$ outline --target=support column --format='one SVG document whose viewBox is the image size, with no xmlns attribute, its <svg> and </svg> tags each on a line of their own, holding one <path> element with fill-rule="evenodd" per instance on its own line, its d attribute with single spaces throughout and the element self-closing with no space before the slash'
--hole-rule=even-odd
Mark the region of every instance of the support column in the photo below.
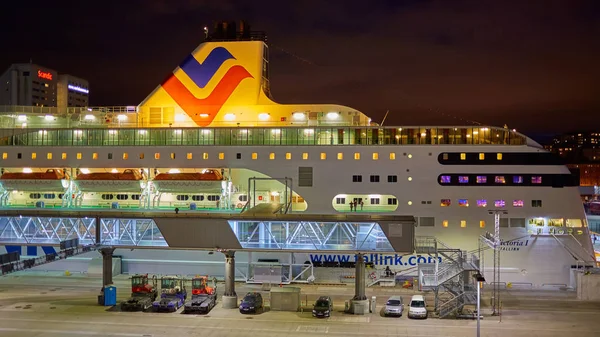
<svg viewBox="0 0 600 337">
<path fill-rule="evenodd" d="M 363 254 L 357 254 L 357 258 L 355 266 L 355 295 L 351 303 L 351 310 L 353 314 L 363 315 L 369 313 L 369 304 L 365 292 L 366 285 L 365 278 L 365 263 Z"/>
<path fill-rule="evenodd" d="M 102 255 L 103 259 L 103 268 L 102 272 L 103 278 L 103 287 L 113 284 L 112 276 L 113 258 L 113 253 L 115 249 L 112 247 L 100 248 L 99 251 Z"/>
<path fill-rule="evenodd" d="M 222 298 L 223 302 L 223 308 L 229 309 L 233 309 L 238 307 L 237 300 L 237 295 L 235 291 L 235 251 L 225 251 L 224 253 L 226 258 L 225 265 L 225 290 L 224 294 Z"/>
<path fill-rule="evenodd" d="M 100 245 L 101 243 L 101 235 L 102 231 L 101 218 L 98 216 L 96 216 L 95 219 L 95 244 Z"/>
</svg>

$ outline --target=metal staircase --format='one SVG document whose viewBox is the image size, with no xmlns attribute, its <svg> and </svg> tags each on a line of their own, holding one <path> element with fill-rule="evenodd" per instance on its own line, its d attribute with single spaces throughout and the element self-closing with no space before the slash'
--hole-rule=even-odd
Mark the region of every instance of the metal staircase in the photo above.
<svg viewBox="0 0 600 337">
<path fill-rule="evenodd" d="M 434 263 L 418 263 L 418 271 L 420 290 L 432 290 L 435 295 L 435 310 L 438 314 L 440 318 L 448 317 L 454 315 L 461 315 L 465 305 L 469 305 L 476 304 L 477 297 L 475 284 L 473 284 L 471 274 L 480 270 L 478 257 L 474 254 L 469 254 L 465 251 L 451 248 L 446 245 L 434 237 L 417 237 L 415 241 L 415 249 L 417 254 L 426 254 L 434 257 Z"/>
</svg>

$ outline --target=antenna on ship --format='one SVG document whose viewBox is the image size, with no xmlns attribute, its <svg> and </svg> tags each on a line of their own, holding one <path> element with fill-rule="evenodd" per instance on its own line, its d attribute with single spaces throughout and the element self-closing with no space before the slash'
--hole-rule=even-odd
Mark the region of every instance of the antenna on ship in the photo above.
<svg viewBox="0 0 600 337">
<path fill-rule="evenodd" d="M 382 127 L 389 113 L 389 110 L 387 110 L 382 120 L 381 125 Z"/>
</svg>

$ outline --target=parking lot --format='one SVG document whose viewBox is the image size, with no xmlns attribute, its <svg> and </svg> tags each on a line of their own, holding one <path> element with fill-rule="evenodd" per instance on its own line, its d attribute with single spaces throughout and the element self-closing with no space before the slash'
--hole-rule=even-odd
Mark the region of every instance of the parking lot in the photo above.
<svg viewBox="0 0 600 337">
<path fill-rule="evenodd" d="M 456 320 L 442 319 L 413 320 L 406 317 L 383 317 L 381 310 L 387 298 L 393 294 L 409 299 L 413 291 L 378 288 L 368 288 L 367 295 L 377 297 L 377 312 L 359 317 L 344 313 L 344 300 L 353 297 L 353 287 L 302 286 L 303 312 L 281 312 L 268 310 L 268 292 L 263 292 L 267 306 L 265 311 L 255 315 L 242 315 L 237 309 L 222 309 L 219 303 L 208 315 L 183 315 L 180 309 L 177 313 L 122 312 L 116 307 L 103 307 L 98 305 L 96 299 L 101 281 L 83 276 L 21 275 L 0 278 L 0 335 L 5 336 L 180 336 L 269 336 L 313 336 L 317 334 L 343 336 L 474 336 L 476 324 L 474 320 Z M 576 301 L 573 293 L 551 292 L 514 291 L 505 293 L 502 319 L 486 315 L 482 321 L 482 336 L 563 336 L 570 333 L 579 336 L 599 336 L 600 323 L 596 316 L 600 310 L 600 303 L 587 303 Z M 329 318 L 312 318 L 311 305 L 319 295 L 330 295 L 334 303 L 334 310 Z M 121 275 L 114 280 L 118 288 L 118 300 L 125 300 L 129 295 L 128 276 Z M 248 291 L 260 291 L 262 287 L 237 284 L 237 292 L 240 299 Z"/>
</svg>

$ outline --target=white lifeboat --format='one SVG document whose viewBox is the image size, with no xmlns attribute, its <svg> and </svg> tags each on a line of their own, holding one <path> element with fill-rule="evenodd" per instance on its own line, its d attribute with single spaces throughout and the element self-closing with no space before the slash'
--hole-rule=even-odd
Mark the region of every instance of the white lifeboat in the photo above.
<svg viewBox="0 0 600 337">
<path fill-rule="evenodd" d="M 216 170 L 205 170 L 200 173 L 196 172 L 192 173 L 161 173 L 155 176 L 152 182 L 159 192 L 170 193 L 209 193 L 211 192 L 220 194 L 224 180 L 220 172 Z"/>
<path fill-rule="evenodd" d="M 49 169 L 44 172 L 32 172 L 28 173 L 14 172 L 5 172 L 0 177 L 0 181 L 4 189 L 8 191 L 41 192 L 51 192 L 53 191 L 60 192 L 65 191 L 66 177 L 63 171 L 58 169 Z"/>
<path fill-rule="evenodd" d="M 77 175 L 75 182 L 81 192 L 132 192 L 140 193 L 144 181 L 141 173 L 136 170 L 130 169 L 126 169 L 121 173 L 99 172 L 83 174 L 84 173 Z"/>
</svg>

